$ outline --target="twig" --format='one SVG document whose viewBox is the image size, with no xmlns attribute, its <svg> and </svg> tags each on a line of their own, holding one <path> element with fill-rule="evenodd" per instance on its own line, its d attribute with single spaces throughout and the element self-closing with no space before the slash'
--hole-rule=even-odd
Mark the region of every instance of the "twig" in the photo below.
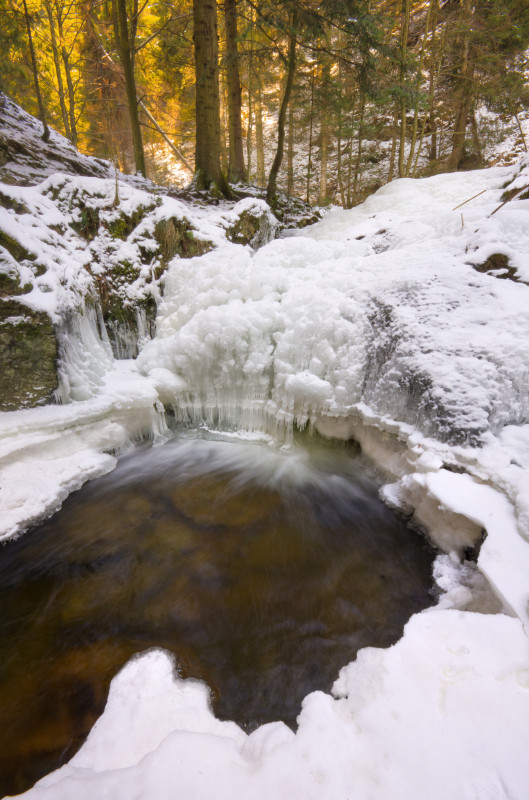
<svg viewBox="0 0 529 800">
<path fill-rule="evenodd" d="M 488 189 L 484 189 L 472 197 L 466 200 L 458 205 L 453 209 L 451 210 L 456 210 L 467 203 L 476 198 L 485 192 Z"/>
<path fill-rule="evenodd" d="M 525 190 L 529 189 L 529 186 L 524 186 L 513 194 L 512 196 L 507 199 L 502 203 L 492 212 L 491 213 L 488 218 L 492 217 L 493 215 L 509 202 L 514 199 Z"/>
</svg>

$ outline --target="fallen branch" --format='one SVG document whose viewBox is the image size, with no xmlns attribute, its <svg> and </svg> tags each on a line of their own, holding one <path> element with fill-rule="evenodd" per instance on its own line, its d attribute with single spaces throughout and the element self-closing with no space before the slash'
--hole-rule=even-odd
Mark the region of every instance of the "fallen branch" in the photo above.
<svg viewBox="0 0 529 800">
<path fill-rule="evenodd" d="M 173 143 L 162 129 L 145 105 L 143 101 L 140 98 L 139 103 L 149 119 L 165 141 L 192 175 L 194 174 L 194 171 L 183 155 Z"/>
<path fill-rule="evenodd" d="M 453 209 L 451 210 L 456 210 L 467 203 L 476 198 L 485 192 L 488 189 L 483 189 L 483 190 L 477 193 L 477 194 L 461 203 L 458 205 Z"/>
<path fill-rule="evenodd" d="M 529 186 L 524 186 L 513 194 L 513 195 L 500 204 L 489 216 L 488 218 L 492 217 L 493 215 L 509 202 L 514 199 L 520 194 L 525 191 L 529 189 Z"/>
</svg>

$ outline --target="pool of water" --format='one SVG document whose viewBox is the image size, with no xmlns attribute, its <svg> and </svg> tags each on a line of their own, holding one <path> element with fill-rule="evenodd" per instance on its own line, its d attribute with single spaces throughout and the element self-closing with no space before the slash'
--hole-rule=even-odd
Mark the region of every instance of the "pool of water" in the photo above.
<svg viewBox="0 0 529 800">
<path fill-rule="evenodd" d="M 329 690 L 341 666 L 352 660 L 361 646 L 388 646 L 399 638 L 410 615 L 431 604 L 431 565 L 434 555 L 423 539 L 378 500 L 376 483 L 367 476 L 354 450 L 323 445 L 297 446 L 286 452 L 261 444 L 179 439 L 158 448 L 140 448 L 123 457 L 115 471 L 70 496 L 59 513 L 31 532 L 3 546 L 0 553 L 0 795 L 19 792 L 73 756 L 104 707 L 110 680 L 133 654 L 157 645 L 173 652 L 182 675 L 203 679 L 210 687 L 215 714 L 234 720 L 249 730 L 263 722 L 279 719 L 294 727 L 303 696 L 315 689 Z"/>
</svg>

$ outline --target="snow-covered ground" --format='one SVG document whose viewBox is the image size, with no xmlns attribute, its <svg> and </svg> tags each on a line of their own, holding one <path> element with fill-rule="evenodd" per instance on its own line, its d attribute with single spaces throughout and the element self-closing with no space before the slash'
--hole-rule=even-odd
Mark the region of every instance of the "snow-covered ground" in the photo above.
<svg viewBox="0 0 529 800">
<path fill-rule="evenodd" d="M 216 238 L 216 249 L 200 257 L 173 260 L 168 270 L 154 339 L 144 341 L 136 361 L 116 361 L 88 316 L 63 341 L 63 382 L 88 391 L 65 405 L 5 413 L 0 416 L 1 526 L 9 534 L 54 508 L 83 481 L 112 468 L 115 457 L 107 454 L 150 430 L 160 442 L 167 434 L 163 409 L 188 422 L 264 434 L 287 447 L 292 426 L 309 424 L 326 436 L 355 437 L 387 477 L 382 493 L 388 503 L 413 511 L 445 554 L 436 560 L 435 577 L 444 593 L 438 606 L 411 618 L 402 640 L 388 650 L 367 649 L 341 671 L 331 695 L 316 692 L 306 697 L 295 734 L 282 723 L 266 724 L 248 736 L 233 723 L 218 722 L 209 711 L 205 686 L 176 677 L 169 656 L 156 650 L 135 659 L 113 681 L 106 711 L 73 761 L 37 784 L 26 796 L 57 798 L 287 798 L 396 800 L 423 797 L 442 800 L 528 800 L 529 766 L 526 755 L 529 722 L 529 313 L 529 199 L 520 199 L 529 183 L 529 162 L 519 166 L 393 182 L 352 211 L 333 209 L 320 223 L 291 237 L 273 241 L 257 251 Z M 499 614 L 473 565 L 463 560 L 468 548 L 478 547 L 486 530 L 477 563 L 504 607 Z M 505 188 L 521 192 L 498 211 Z"/>
</svg>

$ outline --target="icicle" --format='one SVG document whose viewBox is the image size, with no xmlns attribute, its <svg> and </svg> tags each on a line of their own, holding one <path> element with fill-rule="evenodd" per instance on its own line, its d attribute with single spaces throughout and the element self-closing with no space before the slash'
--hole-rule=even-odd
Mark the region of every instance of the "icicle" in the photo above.
<svg viewBox="0 0 529 800">
<path fill-rule="evenodd" d="M 135 310 L 136 316 L 135 324 L 127 321 L 122 321 L 114 320 L 107 323 L 108 330 L 110 334 L 110 340 L 114 357 L 119 360 L 123 360 L 135 358 L 146 342 L 152 340 L 154 333 L 154 322 L 148 319 L 145 309 L 138 308 Z"/>
<path fill-rule="evenodd" d="M 85 400 L 94 396 L 102 385 L 105 373 L 111 368 L 113 360 L 112 350 L 104 329 L 100 310 L 91 307 L 69 317 L 57 334 L 59 347 L 58 386 L 56 393 L 57 402 L 67 403 L 73 400 Z"/>
</svg>

